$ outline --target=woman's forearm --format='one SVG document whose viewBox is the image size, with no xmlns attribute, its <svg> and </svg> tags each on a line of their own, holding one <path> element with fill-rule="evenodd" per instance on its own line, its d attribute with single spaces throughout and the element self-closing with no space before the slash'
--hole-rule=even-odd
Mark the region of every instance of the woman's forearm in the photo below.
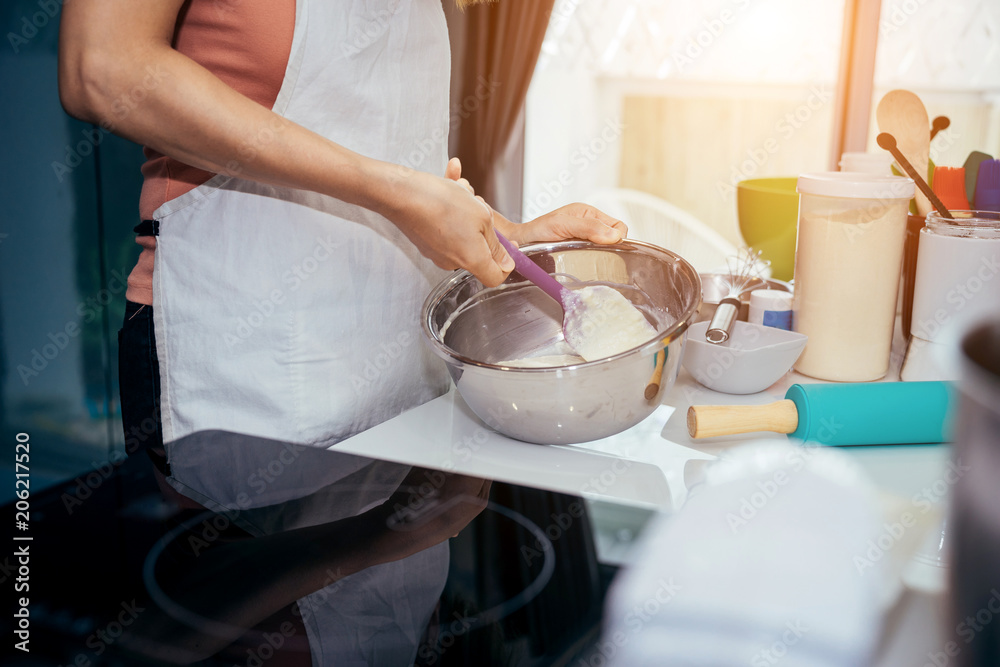
<svg viewBox="0 0 1000 667">
<path fill-rule="evenodd" d="M 59 80 L 61 100 L 69 113 L 198 168 L 274 185 L 318 192 L 380 213 L 396 225 L 425 256 L 444 269 L 466 268 L 487 285 L 498 285 L 514 265 L 492 232 L 491 212 L 460 185 L 450 180 L 364 157 L 284 118 L 235 91 L 203 67 L 172 48 L 172 39 L 183 0 L 140 2 L 133 0 L 74 0 L 63 8 L 60 35 Z M 142 98 L 140 102 L 123 106 L 122 101 Z"/>
<path fill-rule="evenodd" d="M 389 165 L 364 157 L 286 119 L 232 89 L 204 67 L 172 48 L 171 41 L 180 2 L 137 3 L 132 0 L 75 0 L 64 7 L 60 40 L 60 93 L 67 112 L 193 166 L 215 173 L 234 175 L 263 183 L 315 191 L 378 210 L 388 205 L 386 188 L 394 177 Z"/>
</svg>

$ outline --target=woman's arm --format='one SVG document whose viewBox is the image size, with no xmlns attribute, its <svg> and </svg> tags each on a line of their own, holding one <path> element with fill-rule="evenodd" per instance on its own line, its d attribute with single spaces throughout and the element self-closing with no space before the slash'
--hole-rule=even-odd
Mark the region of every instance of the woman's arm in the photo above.
<svg viewBox="0 0 1000 667">
<path fill-rule="evenodd" d="M 198 168 L 280 186 L 316 191 L 378 212 L 396 224 L 425 256 L 443 269 L 466 268 L 488 285 L 499 284 L 514 264 L 493 234 L 490 211 L 462 186 L 452 181 L 362 156 L 285 119 L 235 91 L 200 65 L 172 48 L 171 42 L 183 0 L 140 2 L 133 0 L 74 0 L 63 6 L 59 52 L 59 93 L 64 107 L 71 115 L 105 127 L 122 136 Z M 138 104 L 123 102 L 137 99 L 139 90 L 146 94 Z"/>
</svg>

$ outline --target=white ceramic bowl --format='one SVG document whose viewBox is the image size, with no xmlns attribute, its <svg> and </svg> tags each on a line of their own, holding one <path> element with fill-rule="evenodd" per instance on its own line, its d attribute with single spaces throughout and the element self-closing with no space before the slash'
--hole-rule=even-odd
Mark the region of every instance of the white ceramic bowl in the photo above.
<svg viewBox="0 0 1000 667">
<path fill-rule="evenodd" d="M 715 391 L 732 394 L 749 394 L 763 391 L 776 382 L 790 370 L 804 349 L 808 337 L 803 334 L 736 320 L 729 340 L 721 344 L 714 344 L 707 341 L 705 335 L 709 323 L 704 321 L 692 325 L 689 329 L 682 364 L 698 382 Z"/>
</svg>

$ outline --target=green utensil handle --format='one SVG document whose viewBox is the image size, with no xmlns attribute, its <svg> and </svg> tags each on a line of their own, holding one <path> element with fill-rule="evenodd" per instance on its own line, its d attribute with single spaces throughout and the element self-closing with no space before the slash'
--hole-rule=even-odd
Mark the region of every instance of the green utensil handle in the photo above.
<svg viewBox="0 0 1000 667">
<path fill-rule="evenodd" d="M 871 383 L 792 385 L 784 397 L 793 401 L 798 411 L 798 427 L 788 437 L 821 444 L 832 445 L 943 443 L 950 439 L 950 415 L 956 403 L 954 384 L 949 382 L 875 382 Z"/>
</svg>

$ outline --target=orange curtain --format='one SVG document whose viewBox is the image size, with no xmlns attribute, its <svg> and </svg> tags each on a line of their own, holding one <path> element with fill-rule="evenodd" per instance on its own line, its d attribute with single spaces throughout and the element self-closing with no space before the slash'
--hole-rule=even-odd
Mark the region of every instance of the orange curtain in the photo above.
<svg viewBox="0 0 1000 667">
<path fill-rule="evenodd" d="M 472 6 L 462 11 L 455 9 L 453 0 L 444 0 L 448 16 L 452 47 L 452 75 L 451 140 L 452 154 L 460 158 L 463 164 L 463 174 L 483 197 L 494 206 L 499 189 L 497 167 L 515 131 L 520 129 L 521 113 L 555 0 L 507 0 Z M 520 200 L 512 211 L 513 203 L 497 209 L 516 219 L 520 213 Z M 521 170 L 519 164 L 515 176 L 520 179 Z"/>
</svg>

